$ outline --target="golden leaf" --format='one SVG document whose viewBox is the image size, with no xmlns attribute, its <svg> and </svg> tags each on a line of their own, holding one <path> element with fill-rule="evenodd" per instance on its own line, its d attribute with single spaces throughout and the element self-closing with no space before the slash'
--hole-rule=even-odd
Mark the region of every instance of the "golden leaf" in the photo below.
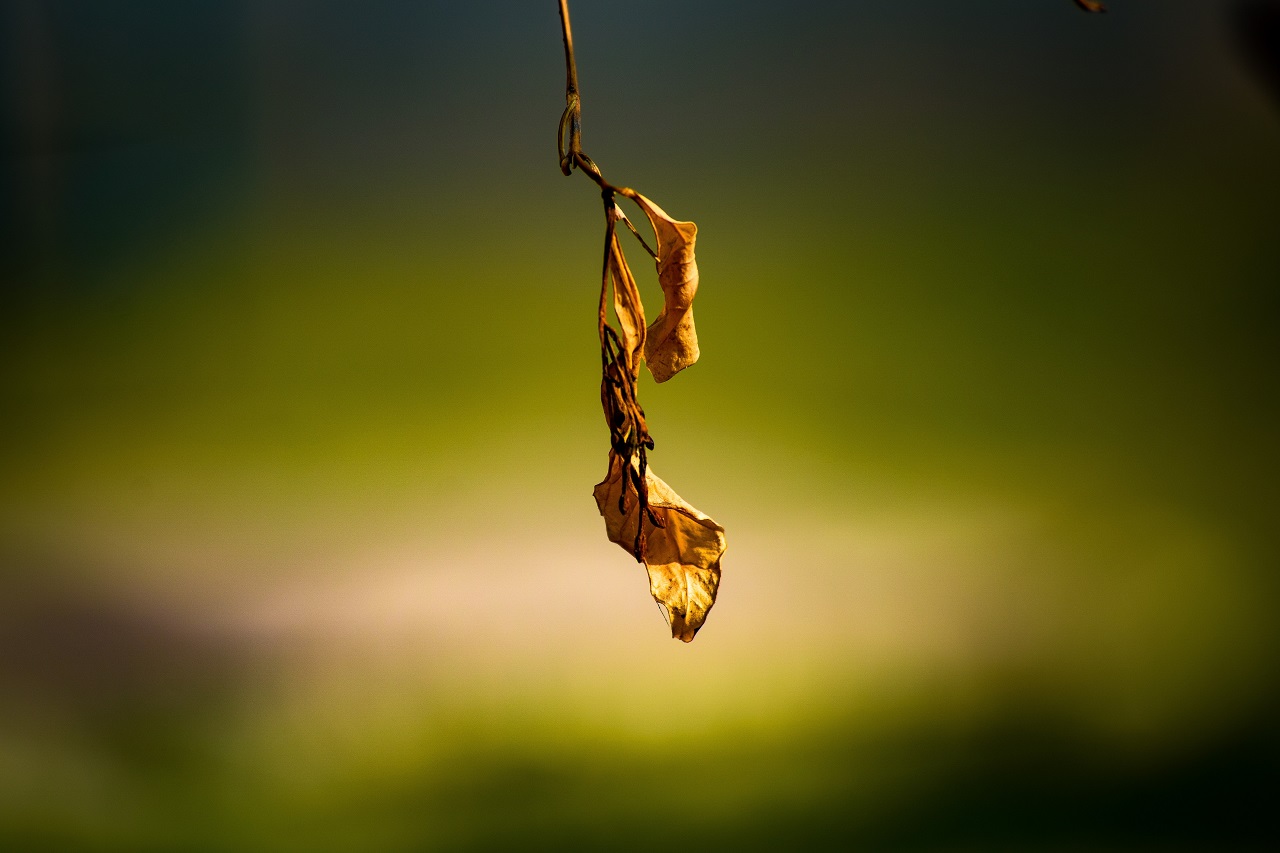
<svg viewBox="0 0 1280 853">
<path fill-rule="evenodd" d="M 640 353 L 645 344 L 646 332 L 644 310 L 637 285 L 624 256 L 616 231 L 611 233 L 608 257 L 608 271 L 612 284 L 614 310 L 620 326 L 622 347 L 625 354 L 625 365 L 633 376 L 638 375 L 640 364 Z M 624 214 L 615 205 L 611 213 L 616 222 L 626 218 Z"/>
<path fill-rule="evenodd" d="M 642 558 L 649 573 L 651 592 L 668 621 L 674 638 L 691 643 L 714 603 L 720 579 L 720 560 L 726 548 L 724 529 L 714 521 L 687 503 L 649 469 L 642 470 L 636 457 L 627 460 L 611 451 L 607 478 L 595 487 L 594 495 L 611 541 L 630 551 L 634 542 L 643 541 Z M 647 485 L 647 508 L 644 512 L 634 482 L 640 476 Z"/>
<path fill-rule="evenodd" d="M 645 348 L 645 359 L 656 382 L 663 382 L 698 360 L 699 350 L 692 310 L 692 303 L 699 284 L 699 277 L 694 251 L 697 229 L 695 223 L 674 220 L 652 201 L 637 193 L 633 198 L 648 216 L 657 238 L 657 272 L 664 296 L 664 305 L 656 320 L 648 327 Z"/>
</svg>

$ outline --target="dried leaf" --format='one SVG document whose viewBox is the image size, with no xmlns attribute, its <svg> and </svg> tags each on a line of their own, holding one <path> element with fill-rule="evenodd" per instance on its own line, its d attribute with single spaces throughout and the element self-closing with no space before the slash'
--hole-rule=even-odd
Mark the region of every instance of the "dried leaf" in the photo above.
<svg viewBox="0 0 1280 853">
<path fill-rule="evenodd" d="M 607 206 L 606 244 L 598 323 L 602 361 L 601 400 L 606 422 L 610 430 L 610 444 L 613 453 L 637 463 L 625 473 L 635 493 L 640 511 L 658 523 L 648 508 L 648 486 L 644 475 L 647 467 L 647 453 L 654 445 L 637 398 L 637 384 L 641 354 L 645 336 L 644 315 L 639 293 L 617 238 L 616 223 L 626 218 L 614 203 Z M 643 527 L 638 525 L 629 550 L 640 561 L 645 547 Z M 608 324 L 607 298 L 611 288 L 621 334 Z"/>
<path fill-rule="evenodd" d="M 648 216 L 657 238 L 657 272 L 664 296 L 664 307 L 648 329 L 645 347 L 645 359 L 656 382 L 663 382 L 698 360 L 699 350 L 691 305 L 700 281 L 694 253 L 697 227 L 695 223 L 675 220 L 643 195 L 636 194 L 635 200 Z"/>
<path fill-rule="evenodd" d="M 687 503 L 650 470 L 642 470 L 636 457 L 627 459 L 611 451 L 608 475 L 593 491 L 610 540 L 627 549 L 643 535 L 643 560 L 648 570 L 652 594 L 669 622 L 674 637 L 691 643 L 713 606 L 720 579 L 720 560 L 726 548 L 724 528 Z M 636 477 L 642 477 L 648 492 L 648 511 L 643 513 L 635 484 Z"/>
<path fill-rule="evenodd" d="M 626 366 L 634 376 L 639 373 L 641 351 L 645 344 L 646 332 L 644 311 L 637 285 L 624 256 L 616 231 L 612 231 L 610 239 L 608 262 L 608 273 L 612 283 L 614 310 L 620 326 L 621 340 Z M 615 221 L 626 218 L 615 205 L 612 212 Z"/>
<path fill-rule="evenodd" d="M 1095 0 L 1075 0 L 1076 5 L 1087 12 L 1102 13 L 1106 12 L 1107 10 L 1104 4 Z"/>
</svg>

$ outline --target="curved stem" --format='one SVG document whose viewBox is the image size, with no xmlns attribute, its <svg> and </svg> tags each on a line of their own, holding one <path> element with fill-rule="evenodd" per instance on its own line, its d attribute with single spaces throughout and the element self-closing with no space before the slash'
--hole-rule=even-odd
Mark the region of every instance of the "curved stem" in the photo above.
<svg viewBox="0 0 1280 853">
<path fill-rule="evenodd" d="M 578 91 L 577 74 L 567 0 L 559 0 L 559 7 L 566 61 L 566 106 L 561 118 L 557 138 L 557 146 L 561 171 L 566 176 L 570 175 L 574 165 L 574 154 L 581 152 L 581 105 Z M 569 132 L 566 141 L 566 128 Z"/>
<path fill-rule="evenodd" d="M 598 166 L 582 151 L 581 138 L 581 99 L 578 87 L 577 73 L 569 13 L 567 0 L 558 0 L 566 62 L 566 107 L 560 121 L 557 143 L 561 170 L 567 177 L 575 166 L 584 173 L 604 191 L 615 193 L 634 200 L 638 194 L 628 187 L 616 187 L 606 181 Z M 569 136 L 566 141 L 566 128 Z"/>
<path fill-rule="evenodd" d="M 573 48 L 572 37 L 567 4 L 567 0 L 559 0 L 559 7 L 565 51 L 567 71 L 566 88 L 567 99 L 578 94 L 577 74 Z"/>
</svg>

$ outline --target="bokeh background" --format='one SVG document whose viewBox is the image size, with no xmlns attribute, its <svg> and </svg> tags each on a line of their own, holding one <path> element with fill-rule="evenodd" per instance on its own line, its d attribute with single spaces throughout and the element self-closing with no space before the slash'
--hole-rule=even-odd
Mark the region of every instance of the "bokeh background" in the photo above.
<svg viewBox="0 0 1280 853">
<path fill-rule="evenodd" d="M 1067 0 L 573 3 L 586 149 L 607 174 L 699 225 L 701 363 L 664 386 L 642 385 L 660 475 L 729 531 L 719 604 L 692 646 L 671 640 L 640 567 L 606 539 L 590 493 L 607 466 L 595 325 L 603 219 L 593 185 L 559 175 L 553 147 L 565 76 L 555 2 L 50 2 L 5 0 L 0 17 L 0 270 L 0 846 L 16 850 L 372 851 L 501 849 L 1250 850 L 1275 842 L 1280 478 L 1277 318 L 1280 277 L 1280 95 L 1275 2 L 1115 1 L 1108 16 L 1084 16 Z M 627 243 L 653 313 L 660 293 L 637 246 Z"/>
</svg>

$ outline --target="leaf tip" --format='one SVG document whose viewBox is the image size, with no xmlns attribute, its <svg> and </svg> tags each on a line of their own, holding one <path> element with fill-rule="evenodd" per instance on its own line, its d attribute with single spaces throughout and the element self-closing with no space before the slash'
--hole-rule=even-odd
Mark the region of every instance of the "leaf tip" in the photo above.
<svg viewBox="0 0 1280 853">
<path fill-rule="evenodd" d="M 674 613 L 668 616 L 671 627 L 673 639 L 678 639 L 685 643 L 691 643 L 694 639 L 701 626 L 701 622 L 695 625 L 688 621 L 687 622 L 684 614 Z"/>
</svg>

